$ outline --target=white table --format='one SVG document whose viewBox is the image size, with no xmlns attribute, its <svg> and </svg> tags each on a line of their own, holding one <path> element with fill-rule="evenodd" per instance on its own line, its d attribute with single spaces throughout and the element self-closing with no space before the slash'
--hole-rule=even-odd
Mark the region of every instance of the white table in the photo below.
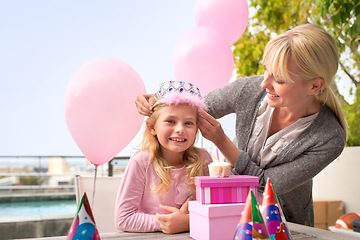
<svg viewBox="0 0 360 240">
<path fill-rule="evenodd" d="M 310 227 L 302 225 L 291 223 L 287 223 L 290 230 L 293 240 L 351 240 L 358 239 L 351 236 L 324 230 Z M 152 239 L 165 240 L 169 239 L 186 240 L 191 240 L 189 232 L 177 234 L 165 234 L 161 232 L 149 233 L 141 233 L 119 232 L 112 232 L 110 233 L 106 233 L 100 234 L 101 240 L 110 240 L 123 239 L 134 240 L 141 239 L 145 240 Z M 35 238 L 32 239 L 41 240 L 66 240 L 66 236 L 59 237 Z"/>
</svg>

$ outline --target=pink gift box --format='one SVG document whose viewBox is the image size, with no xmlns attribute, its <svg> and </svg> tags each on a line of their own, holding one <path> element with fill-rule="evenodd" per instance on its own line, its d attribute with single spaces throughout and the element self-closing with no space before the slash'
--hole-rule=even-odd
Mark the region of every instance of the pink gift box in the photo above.
<svg viewBox="0 0 360 240">
<path fill-rule="evenodd" d="M 241 213 L 244 207 L 245 203 L 220 204 L 216 204 L 206 205 L 202 204 L 197 201 L 189 201 L 190 223 L 190 237 L 199 240 L 228 240 L 226 239 L 232 240 L 234 237 L 238 223 L 240 219 Z"/>
<path fill-rule="evenodd" d="M 259 183 L 258 177 L 254 176 L 242 175 L 230 175 L 232 176 L 221 178 L 215 178 L 207 176 L 203 176 L 195 177 L 196 193 L 196 198 L 200 203 L 205 204 L 212 204 L 235 203 L 245 203 L 249 190 L 253 191 L 257 198 L 257 187 Z"/>
</svg>

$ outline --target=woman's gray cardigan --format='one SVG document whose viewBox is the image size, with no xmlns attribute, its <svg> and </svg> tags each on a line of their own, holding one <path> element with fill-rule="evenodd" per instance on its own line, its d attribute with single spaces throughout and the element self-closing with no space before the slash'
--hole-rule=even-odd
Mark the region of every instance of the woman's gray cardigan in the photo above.
<svg viewBox="0 0 360 240">
<path fill-rule="evenodd" d="M 230 83 L 221 89 L 217 89 L 209 93 L 206 97 L 206 102 L 209 107 L 208 112 L 217 119 L 231 113 L 236 113 L 236 143 L 238 148 L 241 152 L 232 170 L 234 174 L 259 176 L 259 186 L 258 190 L 261 195 L 269 177 L 279 200 L 287 221 L 312 226 L 314 225 L 314 219 L 312 193 L 312 178 L 316 175 L 336 158 L 341 154 L 345 144 L 345 136 L 344 131 L 334 113 L 325 105 L 323 105 L 317 117 L 311 125 L 285 148 L 279 155 L 264 168 L 260 168 L 260 163 L 255 159 L 251 159 L 247 152 L 247 147 L 256 117 L 257 112 L 261 102 L 267 93 L 260 86 L 264 76 L 256 76 L 252 77 L 242 78 Z"/>
</svg>

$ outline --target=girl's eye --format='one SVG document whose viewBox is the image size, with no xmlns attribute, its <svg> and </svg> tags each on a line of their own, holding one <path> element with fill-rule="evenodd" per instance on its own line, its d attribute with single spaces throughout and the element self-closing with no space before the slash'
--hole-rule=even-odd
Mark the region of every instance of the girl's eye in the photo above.
<svg viewBox="0 0 360 240">
<path fill-rule="evenodd" d="M 176 122 L 173 120 L 166 120 L 167 123 L 172 124 Z"/>
<path fill-rule="evenodd" d="M 194 125 L 194 123 L 192 122 L 187 122 L 184 124 L 189 125 Z"/>
</svg>

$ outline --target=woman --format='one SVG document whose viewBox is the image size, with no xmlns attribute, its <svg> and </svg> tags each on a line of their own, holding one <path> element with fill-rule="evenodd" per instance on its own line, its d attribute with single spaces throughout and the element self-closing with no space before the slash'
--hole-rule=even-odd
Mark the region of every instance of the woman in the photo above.
<svg viewBox="0 0 360 240">
<path fill-rule="evenodd" d="M 267 45 L 264 52 L 263 60 L 266 70 L 264 76 L 257 76 L 239 79 L 222 88 L 210 92 L 206 97 L 206 102 L 208 106 L 208 113 L 202 112 L 200 120 L 200 129 L 203 136 L 214 143 L 233 166 L 232 173 L 237 174 L 259 176 L 259 195 L 260 198 L 267 179 L 270 178 L 287 221 L 313 226 L 314 220 L 312 194 L 312 178 L 340 155 L 345 145 L 346 137 L 346 122 L 340 106 L 330 87 L 333 83 L 333 79 L 337 71 L 339 58 L 334 39 L 322 28 L 313 24 L 306 24 L 294 28 L 272 39 Z M 236 113 L 236 138 L 234 143 L 225 135 L 218 121 L 214 119 L 231 113 Z M 153 100 L 149 95 L 137 97 L 137 105 L 140 113 L 147 114 L 144 110 Z"/>
</svg>

